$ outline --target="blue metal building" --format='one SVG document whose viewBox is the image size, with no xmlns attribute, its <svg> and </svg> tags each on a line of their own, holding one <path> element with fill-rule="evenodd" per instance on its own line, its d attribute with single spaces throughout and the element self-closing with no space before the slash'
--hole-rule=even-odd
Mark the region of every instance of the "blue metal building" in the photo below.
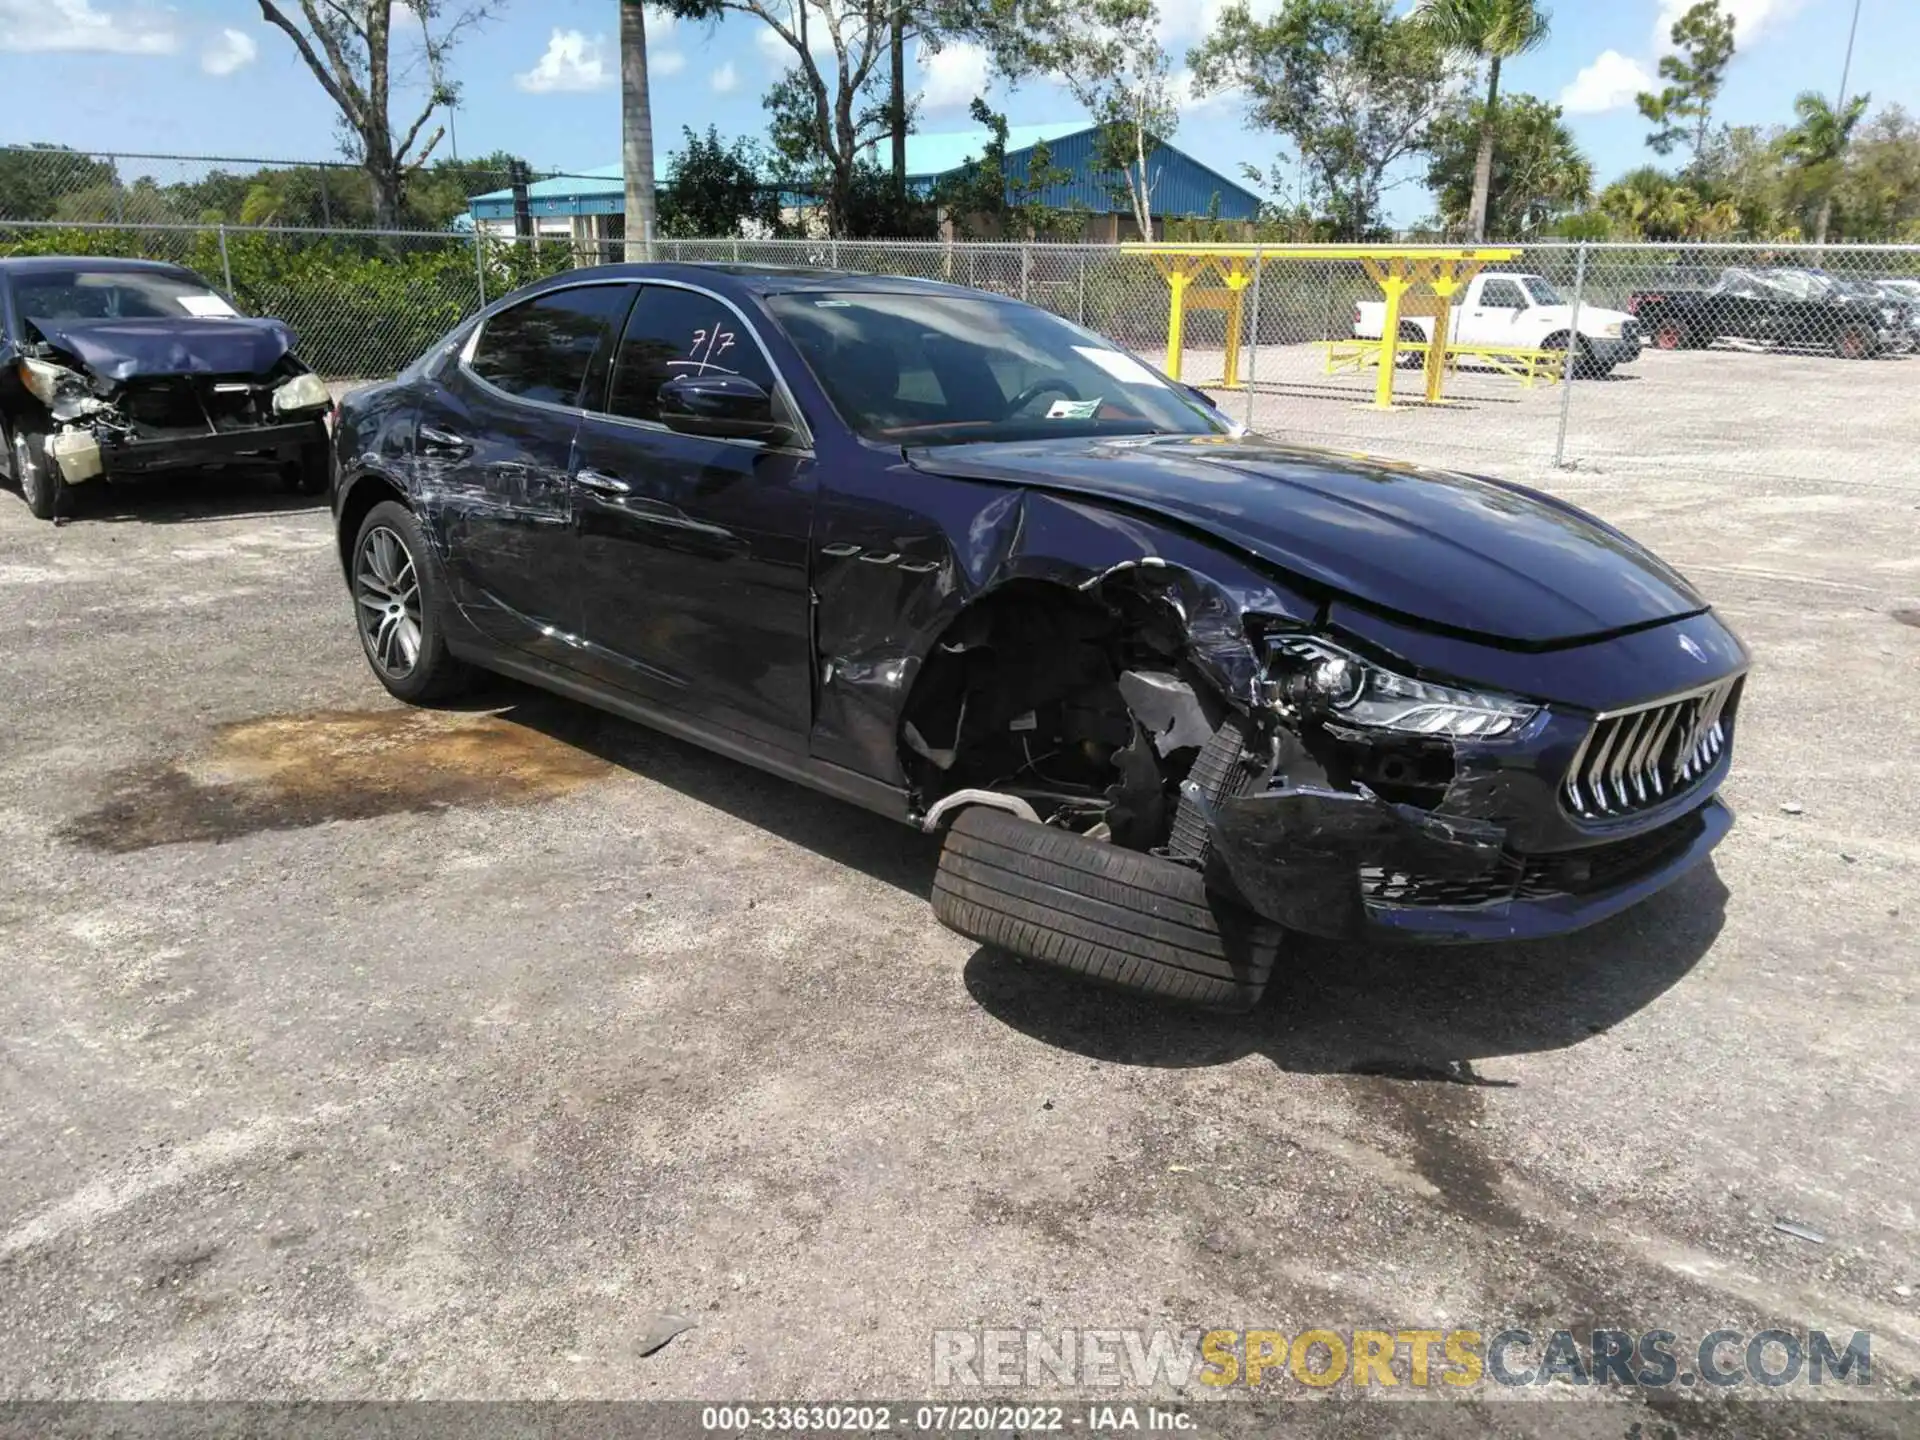
<svg viewBox="0 0 1920 1440">
<path fill-rule="evenodd" d="M 1052 208 L 1081 210 L 1093 217 L 1087 238 L 1099 242 L 1138 237 L 1125 195 L 1116 195 L 1119 176 L 1094 171 L 1098 129 L 1083 121 L 1009 127 L 1005 171 L 1017 181 L 1026 178 L 1036 145 L 1047 143 L 1052 166 L 1073 172 L 1070 180 L 1042 191 L 1041 201 Z M 1229 222 L 1254 220 L 1261 202 L 1257 194 L 1170 145 L 1160 144 L 1148 156 L 1148 172 L 1154 177 L 1152 203 L 1155 219 L 1216 215 Z M 535 182 L 529 189 L 530 210 L 542 233 L 571 231 L 581 239 L 602 229 L 595 218 L 624 215 L 624 179 L 620 165 Z M 929 196 L 942 180 L 980 159 L 991 137 L 984 128 L 907 137 L 908 186 L 916 193 Z M 491 230 L 513 222 L 512 192 L 499 190 L 471 198 L 470 207 L 474 223 Z"/>
</svg>

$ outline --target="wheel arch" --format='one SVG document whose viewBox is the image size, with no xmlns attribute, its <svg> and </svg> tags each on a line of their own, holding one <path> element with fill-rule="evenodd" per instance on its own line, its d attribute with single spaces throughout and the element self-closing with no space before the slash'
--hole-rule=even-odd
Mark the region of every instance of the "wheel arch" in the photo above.
<svg viewBox="0 0 1920 1440">
<path fill-rule="evenodd" d="M 361 471 L 343 483 L 337 514 L 336 547 L 343 574 L 350 572 L 352 560 L 352 547 L 366 516 L 381 502 L 392 500 L 412 513 L 417 513 L 416 508 L 402 486 L 389 476 L 376 471 Z"/>
</svg>

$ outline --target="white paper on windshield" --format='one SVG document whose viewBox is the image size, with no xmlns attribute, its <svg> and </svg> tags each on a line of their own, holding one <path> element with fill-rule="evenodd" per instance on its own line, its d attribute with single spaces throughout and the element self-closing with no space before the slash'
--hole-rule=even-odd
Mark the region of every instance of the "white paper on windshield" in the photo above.
<svg viewBox="0 0 1920 1440">
<path fill-rule="evenodd" d="M 1163 383 L 1150 369 L 1130 355 L 1119 351 L 1096 347 L 1074 346 L 1074 352 L 1124 384 L 1162 387 Z"/>
<path fill-rule="evenodd" d="M 212 294 L 180 296 L 178 304 L 191 316 L 197 318 L 235 317 L 237 313 L 221 296 Z"/>
<path fill-rule="evenodd" d="M 1091 400 L 1077 401 L 1064 399 L 1056 400 L 1049 408 L 1046 418 L 1050 420 L 1070 419 L 1079 420 L 1088 420 L 1095 419 L 1103 402 L 1102 398 L 1097 398 Z"/>
</svg>

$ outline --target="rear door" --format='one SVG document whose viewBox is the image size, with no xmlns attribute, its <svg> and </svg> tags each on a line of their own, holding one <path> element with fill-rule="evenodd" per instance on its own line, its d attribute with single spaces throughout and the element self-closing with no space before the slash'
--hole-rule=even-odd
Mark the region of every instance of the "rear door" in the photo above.
<svg viewBox="0 0 1920 1440">
<path fill-rule="evenodd" d="M 601 282 L 548 291 L 490 316 L 459 357 L 424 394 L 415 431 L 416 492 L 423 522 L 443 554 L 457 605 L 490 638 L 567 663 L 573 651 L 567 642 L 577 616 L 575 501 L 571 476 L 573 444 L 581 421 L 580 396 L 590 371 L 603 364 L 635 293 L 633 284 Z"/>
<path fill-rule="evenodd" d="M 679 434 L 660 423 L 659 386 L 677 374 L 727 372 L 745 376 L 784 400 L 784 391 L 752 326 L 729 302 L 703 289 L 654 282 L 644 285 L 615 351 L 605 402 L 583 420 L 574 457 L 580 537 L 577 572 L 583 598 L 578 625 L 588 644 L 581 659 L 610 683 L 784 748 L 803 751 L 811 719 L 812 646 L 808 565 L 815 482 L 812 456 L 805 448 Z"/>
</svg>

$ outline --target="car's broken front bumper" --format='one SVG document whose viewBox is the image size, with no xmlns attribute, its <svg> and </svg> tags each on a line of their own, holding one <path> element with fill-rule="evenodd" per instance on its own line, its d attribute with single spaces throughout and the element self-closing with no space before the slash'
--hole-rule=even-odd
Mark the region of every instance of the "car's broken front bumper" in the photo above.
<svg viewBox="0 0 1920 1440">
<path fill-rule="evenodd" d="M 1507 831 L 1499 824 L 1440 816 L 1359 792 L 1302 787 L 1273 790 L 1228 801 L 1214 812 L 1213 843 L 1236 888 L 1254 910 L 1290 928 L 1333 938 L 1376 938 L 1441 943 L 1537 938 L 1572 931 L 1614 915 L 1666 887 L 1707 857 L 1732 826 L 1732 812 L 1714 793 L 1702 793 L 1683 812 L 1626 835 L 1571 849 L 1526 854 L 1511 848 Z"/>
<path fill-rule="evenodd" d="M 270 425 L 191 434 L 114 436 L 103 438 L 99 450 L 106 477 L 110 478 L 229 462 L 249 456 L 261 456 L 283 461 L 296 460 L 305 446 L 326 443 L 327 433 L 322 418 L 312 417 Z"/>
</svg>

